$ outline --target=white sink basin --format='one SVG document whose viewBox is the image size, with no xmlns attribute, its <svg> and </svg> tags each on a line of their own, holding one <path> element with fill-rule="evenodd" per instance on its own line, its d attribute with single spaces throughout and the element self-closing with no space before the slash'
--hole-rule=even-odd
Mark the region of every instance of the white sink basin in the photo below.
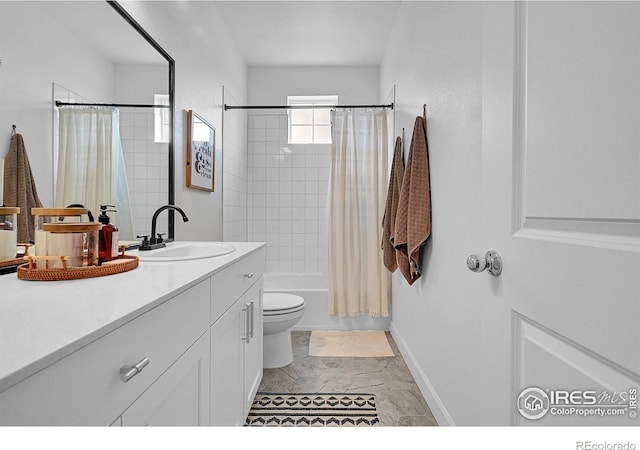
<svg viewBox="0 0 640 450">
<path fill-rule="evenodd" d="M 232 245 L 224 243 L 205 242 L 197 243 L 182 243 L 178 242 L 169 244 L 164 248 L 147 251 L 139 251 L 139 257 L 140 261 L 158 262 L 175 261 L 190 260 L 214 257 L 228 254 L 233 252 L 237 249 Z"/>
</svg>

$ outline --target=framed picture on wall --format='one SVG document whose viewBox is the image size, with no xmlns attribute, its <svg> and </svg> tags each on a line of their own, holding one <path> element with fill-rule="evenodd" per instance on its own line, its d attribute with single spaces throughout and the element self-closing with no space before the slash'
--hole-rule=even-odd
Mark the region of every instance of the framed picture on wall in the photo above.
<svg viewBox="0 0 640 450">
<path fill-rule="evenodd" d="M 215 128 L 203 118 L 191 110 L 189 110 L 187 124 L 187 145 L 186 168 L 186 181 L 187 187 L 213 192 L 214 188 L 215 135 Z"/>
</svg>

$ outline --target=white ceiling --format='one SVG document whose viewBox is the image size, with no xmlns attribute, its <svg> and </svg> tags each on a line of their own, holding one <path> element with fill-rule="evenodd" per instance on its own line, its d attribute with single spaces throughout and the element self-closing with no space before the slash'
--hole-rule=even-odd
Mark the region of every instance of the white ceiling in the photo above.
<svg viewBox="0 0 640 450">
<path fill-rule="evenodd" d="M 172 25 L 179 29 L 187 29 L 195 23 L 206 24 L 214 14 L 221 16 L 248 66 L 349 66 L 380 65 L 400 3 L 396 1 L 338 0 L 294 0 L 282 1 L 206 0 L 188 2 L 189 17 L 175 13 L 172 17 Z M 37 4 L 69 32 L 96 49 L 116 63 L 167 64 L 164 59 L 104 1 L 44 1 Z M 184 5 L 180 2 L 162 2 L 153 7 L 168 7 L 167 12 Z M 206 34 L 207 26 L 197 28 Z"/>
<path fill-rule="evenodd" d="M 198 7 L 206 8 L 214 6 L 225 22 L 248 66 L 330 66 L 377 65 L 381 62 L 400 2 L 394 1 L 217 1 L 211 2 L 199 2 Z"/>
<path fill-rule="evenodd" d="M 100 53 L 109 60 L 117 64 L 167 64 L 166 60 L 105 1 L 41 1 L 37 5 L 68 33 L 73 36 L 80 42 Z"/>
</svg>

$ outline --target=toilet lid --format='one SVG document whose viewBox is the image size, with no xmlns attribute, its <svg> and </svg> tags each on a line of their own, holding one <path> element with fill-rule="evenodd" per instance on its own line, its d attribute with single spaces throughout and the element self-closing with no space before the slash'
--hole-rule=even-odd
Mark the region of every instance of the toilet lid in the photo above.
<svg viewBox="0 0 640 450">
<path fill-rule="evenodd" d="M 282 293 L 265 293 L 263 296 L 263 311 L 276 311 L 297 308 L 304 305 L 304 299 L 297 295 Z"/>
</svg>

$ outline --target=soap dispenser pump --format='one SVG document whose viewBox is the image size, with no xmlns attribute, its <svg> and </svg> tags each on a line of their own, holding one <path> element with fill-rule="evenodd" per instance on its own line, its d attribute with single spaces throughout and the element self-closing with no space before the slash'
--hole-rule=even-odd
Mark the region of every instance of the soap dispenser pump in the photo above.
<svg viewBox="0 0 640 450">
<path fill-rule="evenodd" d="M 101 213 L 98 220 L 101 225 L 99 232 L 99 264 L 116 259 L 118 255 L 119 240 L 118 237 L 118 227 L 110 222 L 110 217 L 105 213 L 110 212 L 116 212 L 116 209 L 106 209 L 110 207 L 113 208 L 116 206 L 110 205 L 101 205 L 100 207 Z"/>
</svg>

